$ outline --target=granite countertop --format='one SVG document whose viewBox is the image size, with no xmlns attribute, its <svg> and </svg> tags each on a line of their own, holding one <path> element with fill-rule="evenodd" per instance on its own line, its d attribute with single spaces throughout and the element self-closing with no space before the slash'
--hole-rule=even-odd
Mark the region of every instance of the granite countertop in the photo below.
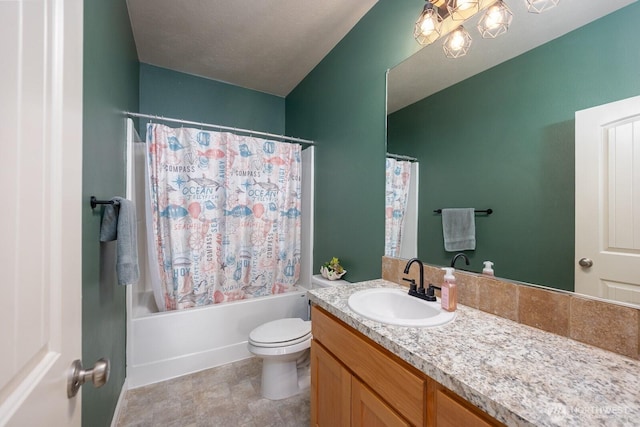
<svg viewBox="0 0 640 427">
<path fill-rule="evenodd" d="M 405 289 L 394 283 L 381 279 L 308 291 L 309 298 L 316 305 L 324 309 L 495 418 L 510 426 L 640 426 L 640 361 L 635 360 L 458 304 L 457 317 L 452 323 L 433 328 L 414 328 L 393 326 L 366 319 L 349 309 L 347 302 L 349 296 L 356 291 L 374 287 L 388 287 Z"/>
</svg>

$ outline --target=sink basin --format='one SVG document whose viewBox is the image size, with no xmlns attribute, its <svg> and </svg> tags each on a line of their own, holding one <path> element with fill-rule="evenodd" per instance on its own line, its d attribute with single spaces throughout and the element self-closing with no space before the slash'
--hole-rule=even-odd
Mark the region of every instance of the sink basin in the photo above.
<svg viewBox="0 0 640 427">
<path fill-rule="evenodd" d="M 411 327 L 429 327 L 442 325 L 454 320 L 456 313 L 441 309 L 440 302 L 430 302 L 408 295 L 406 290 L 384 288 L 373 288 L 356 292 L 349 297 L 348 302 L 349 307 L 356 313 L 366 318 L 386 324 Z"/>
</svg>

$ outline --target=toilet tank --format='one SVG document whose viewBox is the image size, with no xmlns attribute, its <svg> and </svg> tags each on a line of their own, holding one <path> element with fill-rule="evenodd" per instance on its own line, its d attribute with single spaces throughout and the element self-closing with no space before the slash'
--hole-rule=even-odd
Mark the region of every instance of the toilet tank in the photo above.
<svg viewBox="0 0 640 427">
<path fill-rule="evenodd" d="M 318 274 L 319 275 L 313 275 L 311 281 L 311 289 L 314 289 L 330 287 L 346 284 L 351 283 L 343 279 L 337 280 L 330 280 L 325 278 Z"/>
</svg>

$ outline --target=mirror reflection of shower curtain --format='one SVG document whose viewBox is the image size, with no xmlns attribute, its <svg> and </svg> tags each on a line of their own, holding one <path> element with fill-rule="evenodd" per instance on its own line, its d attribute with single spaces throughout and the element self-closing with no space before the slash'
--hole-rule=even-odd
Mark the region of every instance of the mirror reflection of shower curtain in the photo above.
<svg viewBox="0 0 640 427">
<path fill-rule="evenodd" d="M 154 237 L 154 251 L 162 296 L 159 309 L 172 310 L 262 296 L 295 290 L 300 271 L 301 147 L 297 144 L 284 143 L 223 132 L 202 131 L 198 129 L 172 128 L 159 124 L 149 124 L 147 131 L 147 161 L 149 170 L 150 208 L 152 223 L 148 233 Z"/>
<path fill-rule="evenodd" d="M 410 258 L 417 255 L 417 217 L 414 212 L 417 208 L 417 163 L 386 158 L 385 180 L 386 184 L 385 201 L 385 255 L 389 256 Z"/>
</svg>

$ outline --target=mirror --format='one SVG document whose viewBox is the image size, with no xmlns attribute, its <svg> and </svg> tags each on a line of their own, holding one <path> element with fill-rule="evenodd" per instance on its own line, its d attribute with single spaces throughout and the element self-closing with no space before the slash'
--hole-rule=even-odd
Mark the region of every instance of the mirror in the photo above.
<svg viewBox="0 0 640 427">
<path fill-rule="evenodd" d="M 640 94 L 636 71 L 640 65 L 637 55 L 628 48 L 627 41 L 639 38 L 640 4 L 633 1 L 564 0 L 555 8 L 539 15 L 527 13 L 523 0 L 507 1 L 515 16 L 508 33 L 491 40 L 482 39 L 475 28 L 479 15 L 466 25 L 474 40 L 468 55 L 454 60 L 443 57 L 441 40 L 425 47 L 388 72 L 388 152 L 417 158 L 420 166 L 418 220 L 418 257 L 431 264 L 448 265 L 455 252 L 446 252 L 443 245 L 442 217 L 433 210 L 444 208 L 467 207 L 493 210 L 492 215 L 476 214 L 476 251 L 465 251 L 471 261 L 468 267 L 460 259 L 455 267 L 480 272 L 484 261 L 493 261 L 496 276 L 570 291 L 574 290 L 574 249 L 575 197 L 574 186 L 575 112 Z"/>
</svg>

